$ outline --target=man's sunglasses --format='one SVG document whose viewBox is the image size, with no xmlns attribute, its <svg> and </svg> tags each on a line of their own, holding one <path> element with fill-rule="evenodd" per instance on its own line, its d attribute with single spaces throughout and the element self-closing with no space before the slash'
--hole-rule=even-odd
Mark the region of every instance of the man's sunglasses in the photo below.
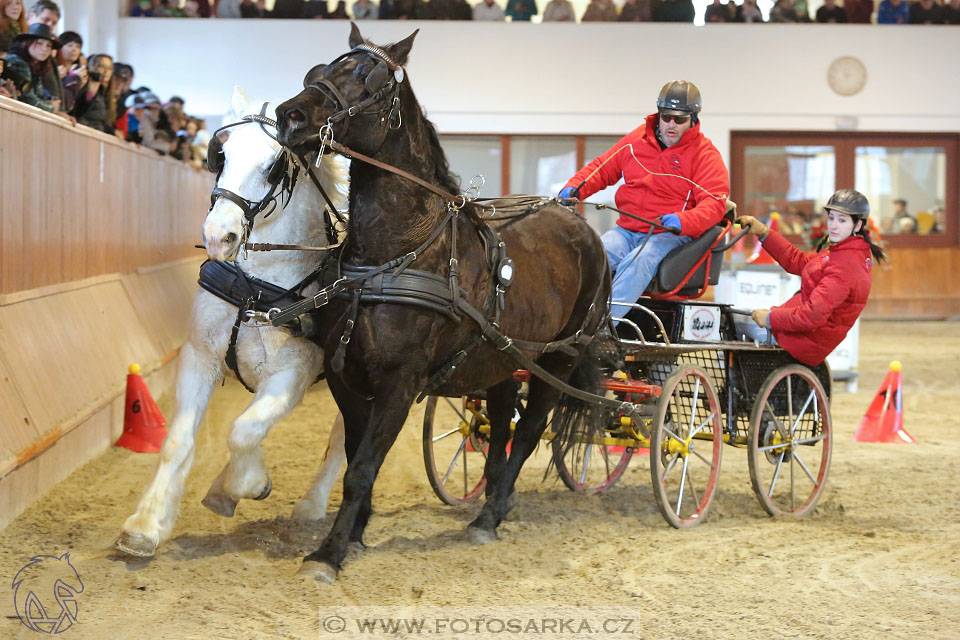
<svg viewBox="0 0 960 640">
<path fill-rule="evenodd" d="M 678 115 L 666 114 L 660 113 L 660 119 L 664 122 L 669 122 L 673 121 L 681 125 L 686 123 L 690 120 L 690 116 L 684 115 Z"/>
</svg>

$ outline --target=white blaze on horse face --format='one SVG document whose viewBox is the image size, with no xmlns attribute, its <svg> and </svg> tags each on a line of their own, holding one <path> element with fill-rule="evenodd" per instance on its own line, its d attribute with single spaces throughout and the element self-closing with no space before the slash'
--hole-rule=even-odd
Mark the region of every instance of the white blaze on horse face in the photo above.
<svg viewBox="0 0 960 640">
<path fill-rule="evenodd" d="M 252 202 L 259 202 L 270 190 L 267 178 L 280 150 L 279 144 L 265 133 L 258 123 L 250 123 L 230 129 L 230 136 L 223 145 L 225 163 L 216 186 L 230 191 Z M 237 204 L 223 197 L 216 199 L 202 227 L 202 237 L 209 258 L 218 261 L 233 261 L 238 254 L 244 237 L 244 212 Z"/>
</svg>

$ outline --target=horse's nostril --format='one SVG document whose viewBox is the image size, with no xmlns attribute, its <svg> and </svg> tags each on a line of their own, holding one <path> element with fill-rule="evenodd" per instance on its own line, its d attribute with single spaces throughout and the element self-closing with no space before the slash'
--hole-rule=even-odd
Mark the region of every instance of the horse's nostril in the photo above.
<svg viewBox="0 0 960 640">
<path fill-rule="evenodd" d="M 224 238 L 224 244 L 229 246 L 234 244 L 237 240 L 238 237 L 236 233 L 230 233 L 227 234 Z"/>
<path fill-rule="evenodd" d="M 297 109 L 291 109 L 287 115 L 290 121 L 299 123 L 305 121 L 306 117 L 304 113 Z"/>
</svg>

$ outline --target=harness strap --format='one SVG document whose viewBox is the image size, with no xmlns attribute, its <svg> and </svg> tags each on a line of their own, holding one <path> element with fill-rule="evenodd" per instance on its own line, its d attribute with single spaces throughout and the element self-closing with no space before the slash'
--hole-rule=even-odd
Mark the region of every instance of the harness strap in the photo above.
<svg viewBox="0 0 960 640">
<path fill-rule="evenodd" d="M 344 330 L 331 363 L 332 370 L 336 373 L 343 372 L 346 348 L 351 340 L 352 333 L 359 310 L 359 306 L 361 295 L 361 289 L 357 288 L 355 291 L 347 319 L 345 323 Z"/>
<path fill-rule="evenodd" d="M 462 207 L 466 202 L 466 196 L 456 196 L 445 191 L 408 172 L 365 155 L 359 152 L 353 150 L 331 139 L 329 146 L 340 154 L 352 159 L 360 160 L 366 163 L 395 174 L 411 181 L 441 197 L 448 202 Z"/>
</svg>

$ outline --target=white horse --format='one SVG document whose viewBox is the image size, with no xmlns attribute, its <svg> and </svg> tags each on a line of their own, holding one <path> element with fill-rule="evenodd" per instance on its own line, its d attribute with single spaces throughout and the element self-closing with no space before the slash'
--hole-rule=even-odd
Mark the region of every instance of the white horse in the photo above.
<svg viewBox="0 0 960 640">
<path fill-rule="evenodd" d="M 176 388 L 178 408 L 161 451 L 158 468 L 135 513 L 126 520 L 115 549 L 139 557 L 152 557 L 158 545 L 168 539 L 173 528 L 194 453 L 195 437 L 214 387 L 230 369 L 224 364 L 238 308 L 201 288 L 195 294 L 192 313 L 192 330 L 180 353 Z M 236 344 L 236 360 L 243 382 L 256 390 L 252 403 L 234 420 L 228 440 L 229 460 L 201 502 L 219 515 L 232 516 L 240 498 L 264 499 L 273 486 L 263 465 L 260 443 L 274 423 L 300 403 L 306 391 L 322 371 L 323 352 L 312 340 L 294 337 L 284 328 L 240 326 Z M 323 251 L 290 251 L 252 252 L 246 255 L 242 250 L 244 216 L 240 207 L 228 198 L 218 198 L 203 224 L 203 237 L 209 258 L 219 261 L 236 261 L 246 274 L 287 289 L 302 281 L 318 267 Z M 268 177 L 281 148 L 261 124 L 253 121 L 230 128 L 230 138 L 222 145 L 225 161 L 217 186 L 256 203 L 270 192 Z M 258 212 L 248 242 L 317 246 L 327 244 L 323 218 L 315 213 L 323 209 L 323 201 L 315 185 L 302 172 L 285 208 L 279 206 L 267 217 Z M 337 416 L 323 464 L 310 490 L 294 510 L 295 519 L 319 519 L 325 517 L 328 495 L 345 459 L 342 416 Z M 324 161 L 317 178 L 338 207 L 343 205 L 348 178 L 342 164 Z M 231 101 L 237 121 L 260 112 L 237 87 Z M 315 293 L 314 285 L 303 294 Z"/>
</svg>

